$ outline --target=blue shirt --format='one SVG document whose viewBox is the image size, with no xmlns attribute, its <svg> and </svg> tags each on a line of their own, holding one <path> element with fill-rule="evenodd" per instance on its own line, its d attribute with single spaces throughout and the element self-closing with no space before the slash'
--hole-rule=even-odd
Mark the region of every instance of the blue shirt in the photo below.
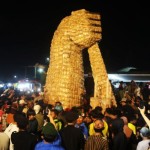
<svg viewBox="0 0 150 150">
<path fill-rule="evenodd" d="M 89 138 L 88 137 L 88 130 L 84 122 L 80 125 L 76 124 L 75 125 L 76 128 L 80 128 L 83 134 L 85 139 Z"/>
<path fill-rule="evenodd" d="M 37 143 L 34 150 L 65 150 L 61 145 L 61 138 L 59 132 L 57 138 L 54 142 L 50 143 L 45 143 L 44 140 L 41 142 Z"/>
<path fill-rule="evenodd" d="M 35 146 L 35 150 L 66 150 L 60 145 L 55 145 L 52 143 L 44 143 L 44 141 L 43 141 L 39 143 Z"/>
</svg>

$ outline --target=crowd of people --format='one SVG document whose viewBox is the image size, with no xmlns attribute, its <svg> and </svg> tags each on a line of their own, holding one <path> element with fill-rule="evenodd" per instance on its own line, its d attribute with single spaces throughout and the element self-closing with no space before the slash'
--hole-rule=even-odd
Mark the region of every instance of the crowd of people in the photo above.
<svg viewBox="0 0 150 150">
<path fill-rule="evenodd" d="M 117 106 L 110 107 L 105 110 L 100 106 L 93 108 L 91 106 L 89 97 L 84 96 L 80 107 L 64 108 L 61 102 L 57 101 L 54 105 L 43 103 L 43 93 L 39 93 L 25 94 L 16 92 L 13 88 L 11 88 L 3 92 L 0 97 L 0 150 L 146 150 L 150 149 L 150 105 L 150 91 L 143 92 L 141 88 L 132 80 L 128 87 L 123 85 L 122 81 L 115 93 L 117 97 Z"/>
</svg>

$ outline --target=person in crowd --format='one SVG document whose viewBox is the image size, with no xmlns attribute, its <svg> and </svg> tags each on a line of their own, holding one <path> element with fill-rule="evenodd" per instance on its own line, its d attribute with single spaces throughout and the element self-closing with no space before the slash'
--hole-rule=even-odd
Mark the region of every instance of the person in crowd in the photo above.
<svg viewBox="0 0 150 150">
<path fill-rule="evenodd" d="M 137 87 L 138 89 L 137 83 L 133 80 L 132 79 L 128 87 L 128 92 L 130 96 L 136 95 L 135 94 Z"/>
<path fill-rule="evenodd" d="M 109 150 L 109 146 L 108 141 L 106 138 L 104 138 L 102 131 L 104 128 L 104 124 L 103 120 L 99 119 L 97 119 L 96 121 L 95 119 L 94 126 L 95 133 L 87 138 L 87 141 L 86 139 L 84 150 Z"/>
<path fill-rule="evenodd" d="M 150 94 L 149 84 L 145 84 L 145 86 L 143 88 L 142 92 L 143 98 L 145 101 L 149 101 L 150 99 L 149 100 Z"/>
<path fill-rule="evenodd" d="M 11 139 L 11 135 L 14 131 L 17 132 L 19 131 L 19 128 L 17 126 L 18 117 L 17 116 L 19 115 L 15 114 L 14 113 L 13 119 L 14 117 L 14 122 L 10 123 L 6 129 L 5 128 L 4 132 L 1 132 L 0 135 L 0 150 L 9 150 L 7 149 L 12 150 L 14 150 L 13 143 L 12 145 Z"/>
<path fill-rule="evenodd" d="M 0 150 L 9 150 L 9 141 L 10 143 L 9 138 L 4 132 L 0 132 Z"/>
<path fill-rule="evenodd" d="M 28 109 L 33 109 L 34 105 L 34 101 L 32 100 L 28 100 L 27 103 L 26 107 L 23 109 L 23 113 L 27 114 Z"/>
<path fill-rule="evenodd" d="M 125 134 L 127 138 L 127 149 L 130 150 L 135 150 L 137 145 L 137 141 L 138 143 L 136 136 L 133 132 L 133 130 L 131 130 L 128 126 L 128 120 L 126 116 L 122 116 L 121 118 L 123 121 L 124 122 L 123 131 Z"/>
<path fill-rule="evenodd" d="M 39 105 L 34 105 L 33 110 L 34 108 L 35 113 L 35 117 L 38 122 L 38 131 L 40 132 L 41 131 L 44 124 L 44 116 L 41 111 L 41 106 Z"/>
<path fill-rule="evenodd" d="M 38 92 L 33 92 L 35 93 L 32 93 L 31 97 L 35 104 L 36 103 L 41 99 L 41 98 Z"/>
<path fill-rule="evenodd" d="M 52 109 L 50 112 L 51 115 L 54 121 L 56 126 L 56 130 L 59 131 L 62 129 L 62 122 L 59 118 L 58 120 L 59 111 L 56 109 Z"/>
<path fill-rule="evenodd" d="M 13 118 L 14 114 L 16 114 L 18 111 L 18 104 L 15 102 L 14 101 L 10 107 L 10 111 L 9 109 L 6 119 L 7 125 L 8 125 L 13 122 L 14 122 L 14 116 Z"/>
<path fill-rule="evenodd" d="M 92 122 L 92 117 L 91 119 L 90 115 L 86 114 L 86 116 L 84 116 L 83 122 L 84 122 L 89 132 L 89 126 Z M 89 134 L 88 133 L 88 135 L 89 135 Z"/>
<path fill-rule="evenodd" d="M 14 122 L 10 123 L 8 127 L 5 129 L 4 133 L 8 135 L 6 136 L 8 136 L 10 140 L 10 143 L 9 146 L 10 144 L 9 149 L 12 150 L 14 149 L 11 139 L 11 136 L 13 132 L 18 132 L 19 130 L 18 126 L 17 125 L 18 119 L 19 121 L 18 113 L 16 113 L 15 115 L 14 113 L 13 119 L 14 117 Z"/>
<path fill-rule="evenodd" d="M 112 145 L 112 129 L 111 131 L 112 123 L 113 121 L 118 119 L 118 117 L 119 119 L 121 115 L 121 111 L 116 107 L 112 107 L 110 108 L 106 108 L 105 112 L 104 113 L 104 120 L 107 122 L 108 126 L 108 134 L 109 146 L 111 149 Z"/>
<path fill-rule="evenodd" d="M 76 122 L 77 118 L 78 120 L 78 115 L 77 113 L 72 111 L 68 111 L 65 115 L 65 118 L 67 122 L 67 126 L 66 126 L 60 130 L 60 134 L 62 139 L 62 144 L 65 149 L 66 150 L 84 150 L 84 146 L 85 142 L 84 136 L 82 132 L 79 128 L 77 128 L 74 126 Z"/>
<path fill-rule="evenodd" d="M 104 115 L 99 111 L 97 110 L 99 109 L 94 109 L 90 112 L 89 116 L 90 115 L 92 119 L 92 122 L 89 126 L 89 135 L 93 135 L 95 132 L 94 127 L 94 123 L 97 118 L 101 118 L 103 120 L 104 124 L 104 128 L 102 132 L 105 137 L 108 135 L 108 125 L 106 121 L 104 119 Z"/>
<path fill-rule="evenodd" d="M 18 109 L 19 112 L 23 112 L 23 110 L 25 107 L 27 103 L 26 102 L 24 99 L 20 99 L 22 100 L 19 100 Z"/>
<path fill-rule="evenodd" d="M 126 136 L 123 131 L 124 123 L 122 119 L 120 118 L 116 118 L 118 119 L 114 119 L 112 122 L 111 130 L 112 132 L 112 147 L 110 147 L 110 149 L 112 148 L 112 150 L 127 150 L 127 140 Z"/>
<path fill-rule="evenodd" d="M 121 116 L 121 112 L 120 109 L 119 109 L 116 107 L 112 107 L 110 108 L 106 108 L 105 112 L 104 113 L 104 119 L 108 124 L 110 126 L 113 120 L 114 120 Z"/>
<path fill-rule="evenodd" d="M 4 113 L 3 108 L 3 104 L 4 103 L 0 102 L 0 132 L 2 132 L 2 117 Z"/>
<path fill-rule="evenodd" d="M 142 138 L 142 139 L 138 144 L 136 150 L 148 150 L 150 142 L 150 130 L 146 127 L 142 127 L 140 131 L 140 135 Z"/>
<path fill-rule="evenodd" d="M 41 135 L 42 141 L 37 144 L 35 149 L 39 149 L 42 150 L 40 149 L 44 148 L 44 150 L 47 148 L 50 149 L 48 148 L 55 150 L 59 150 L 57 149 L 64 150 L 62 146 L 62 141 L 59 133 L 56 129 L 56 126 L 53 118 L 51 114 L 51 110 L 49 109 L 47 116 L 47 122 L 45 122 L 44 126 L 43 124 Z"/>
<path fill-rule="evenodd" d="M 92 106 L 90 104 L 90 98 L 88 96 L 84 95 L 83 94 L 83 99 L 81 105 L 82 113 L 82 117 L 83 115 L 86 116 L 90 113 L 91 109 L 92 111 Z"/>
<path fill-rule="evenodd" d="M 37 136 L 34 135 L 29 133 L 28 131 L 27 133 L 28 120 L 24 114 L 18 114 L 17 119 L 18 117 L 17 121 L 17 125 L 19 129 L 19 132 L 13 132 L 11 136 L 11 140 L 13 145 L 14 145 L 14 150 L 34 150 L 35 146 L 37 143 Z"/>
<path fill-rule="evenodd" d="M 62 125 L 62 127 L 66 124 L 62 121 L 64 120 L 62 113 L 63 115 L 64 109 L 62 103 L 58 101 L 56 101 L 54 105 L 54 108 L 52 108 L 58 111 L 58 116 L 56 117 L 60 120 L 58 121 L 61 121 Z"/>
<path fill-rule="evenodd" d="M 119 99 L 122 99 L 124 96 L 125 91 L 124 88 L 124 82 L 122 80 L 119 84 L 118 90 L 119 94 Z"/>
<path fill-rule="evenodd" d="M 55 128 L 55 127 L 52 123 L 48 122 L 44 127 L 43 125 L 42 132 L 42 137 L 43 141 L 36 144 L 35 149 L 36 150 L 51 150 L 49 149 L 56 150 L 64 150 L 64 149 L 61 145 L 61 138 L 59 134 Z"/>
<path fill-rule="evenodd" d="M 28 122 L 29 122 L 27 130 L 28 132 L 33 134 L 36 135 L 37 135 L 38 127 L 38 122 L 36 118 L 35 119 L 35 115 L 36 115 L 34 110 L 32 109 L 28 109 L 27 114 Z"/>
<path fill-rule="evenodd" d="M 135 115 L 135 114 L 129 116 L 128 114 L 128 121 L 129 119 L 128 126 L 131 130 L 132 130 L 135 135 L 137 134 L 137 129 L 136 122 L 137 124 L 137 119 Z"/>
<path fill-rule="evenodd" d="M 135 111 L 131 105 L 129 103 L 130 100 L 124 97 L 124 99 L 123 97 L 121 101 L 120 102 L 121 107 L 120 105 L 121 114 L 127 116 L 133 115 L 135 112 Z"/>
<path fill-rule="evenodd" d="M 80 115 L 79 116 L 76 122 L 75 126 L 76 128 L 80 128 L 84 136 L 85 140 L 88 138 L 89 134 L 88 133 L 88 129 L 83 120 L 84 120 L 84 117 Z"/>
<path fill-rule="evenodd" d="M 58 110 L 59 112 L 63 111 L 63 107 L 61 102 L 57 101 L 56 103 L 55 101 L 54 109 Z"/>
</svg>

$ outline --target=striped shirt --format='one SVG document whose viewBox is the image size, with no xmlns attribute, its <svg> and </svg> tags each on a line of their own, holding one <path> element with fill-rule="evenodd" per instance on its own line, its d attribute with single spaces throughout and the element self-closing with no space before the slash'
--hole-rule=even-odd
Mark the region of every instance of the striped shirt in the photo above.
<svg viewBox="0 0 150 150">
<path fill-rule="evenodd" d="M 108 142 L 106 138 L 102 137 L 102 135 L 92 135 L 90 136 L 89 136 L 85 144 L 85 146 L 84 150 L 109 150 L 109 146 Z"/>
</svg>

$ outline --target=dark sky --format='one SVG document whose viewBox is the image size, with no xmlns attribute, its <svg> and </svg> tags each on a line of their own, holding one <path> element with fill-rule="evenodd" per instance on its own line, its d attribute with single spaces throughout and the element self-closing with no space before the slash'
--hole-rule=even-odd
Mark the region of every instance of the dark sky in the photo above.
<svg viewBox="0 0 150 150">
<path fill-rule="evenodd" d="M 95 12 L 99 12 L 101 14 L 102 32 L 102 39 L 100 43 L 101 51 L 108 71 L 114 71 L 122 68 L 128 66 L 133 66 L 140 69 L 145 70 L 149 70 L 149 64 L 150 36 L 150 25 L 149 21 L 150 15 L 148 5 L 143 1 L 139 1 L 132 0 L 132 3 L 128 0 L 124 1 L 96 0 L 65 0 L 53 1 L 51 0 L 47 3 L 43 1 L 38 2 L 33 0 L 32 2 L 25 1 L 11 2 L 5 3 L 0 5 L 0 74 L 0 80 L 3 80 L 7 78 L 11 78 L 15 75 L 20 76 L 24 76 L 25 72 L 25 66 L 32 66 L 37 63 L 44 64 L 47 57 L 49 57 L 50 51 L 49 49 L 53 35 L 57 27 L 63 18 L 71 14 L 71 11 L 80 9 L 84 9 Z"/>
</svg>

